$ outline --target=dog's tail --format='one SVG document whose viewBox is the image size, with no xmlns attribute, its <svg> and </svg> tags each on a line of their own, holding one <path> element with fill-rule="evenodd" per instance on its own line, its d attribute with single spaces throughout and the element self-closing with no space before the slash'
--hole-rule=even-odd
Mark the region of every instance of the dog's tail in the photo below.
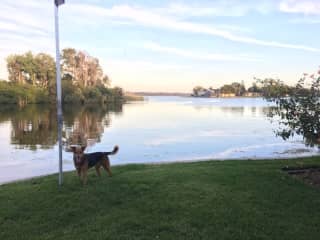
<svg viewBox="0 0 320 240">
<path fill-rule="evenodd" d="M 103 154 L 109 155 L 113 155 L 117 153 L 119 149 L 120 148 L 116 145 L 117 146 L 114 146 L 113 150 L 110 152 L 106 152 Z"/>
</svg>

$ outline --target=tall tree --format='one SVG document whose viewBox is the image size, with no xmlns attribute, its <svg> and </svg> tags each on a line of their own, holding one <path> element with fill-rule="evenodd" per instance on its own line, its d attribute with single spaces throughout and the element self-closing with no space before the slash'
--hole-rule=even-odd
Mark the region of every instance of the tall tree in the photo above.
<svg viewBox="0 0 320 240">
<path fill-rule="evenodd" d="M 94 86 L 98 84 L 102 83 L 107 79 L 103 79 L 103 72 L 98 59 L 91 56 L 83 51 L 77 51 L 72 48 L 66 48 L 68 49 L 63 49 L 62 54 L 62 58 L 63 74 L 65 78 L 71 78 L 73 83 L 83 87 Z"/>
<path fill-rule="evenodd" d="M 9 74 L 9 80 L 13 82 L 22 84 L 23 83 L 28 83 L 35 84 L 35 65 L 34 58 L 31 52 L 28 52 L 22 55 L 11 55 L 7 57 L 7 66 Z"/>
<path fill-rule="evenodd" d="M 102 80 L 103 76 L 103 72 L 101 66 L 100 68 L 99 60 L 96 58 L 90 58 L 87 63 L 88 65 L 88 86 L 94 86 L 98 84 Z"/>
<path fill-rule="evenodd" d="M 53 58 L 50 55 L 42 53 L 40 53 L 36 55 L 34 60 L 35 64 L 36 82 L 37 86 L 44 88 L 49 88 L 55 85 L 55 62 Z"/>
<path fill-rule="evenodd" d="M 24 81 L 22 75 L 21 69 L 22 67 L 22 63 L 21 56 L 17 55 L 9 55 L 6 60 L 7 60 L 7 68 L 9 73 L 9 77 L 8 75 L 10 81 L 16 83 L 20 83 L 20 84 Z"/>
<path fill-rule="evenodd" d="M 29 51 L 21 55 L 11 55 L 7 57 L 7 66 L 9 74 L 9 81 L 21 84 L 31 84 L 40 87 L 49 89 L 50 96 L 55 94 L 55 61 L 49 54 L 41 53 L 34 55 Z M 62 50 L 62 68 L 63 80 L 70 80 L 70 85 L 74 84 L 83 87 L 87 87 L 100 85 L 107 86 L 110 82 L 108 76 L 103 74 L 102 68 L 98 59 L 91 56 L 83 51 L 78 51 L 72 48 L 67 48 Z"/>
<path fill-rule="evenodd" d="M 77 81 L 75 82 L 81 86 L 82 86 L 86 87 L 87 85 L 86 78 L 87 80 L 87 67 L 85 62 L 86 58 L 86 54 L 83 52 L 81 51 L 77 53 L 76 56 L 75 61 L 76 59 L 76 68 L 74 80 Z"/>
<path fill-rule="evenodd" d="M 75 49 L 71 48 L 67 48 L 62 50 L 62 69 L 64 76 L 65 77 L 73 79 L 77 78 L 76 77 L 76 55 L 77 53 Z"/>
</svg>

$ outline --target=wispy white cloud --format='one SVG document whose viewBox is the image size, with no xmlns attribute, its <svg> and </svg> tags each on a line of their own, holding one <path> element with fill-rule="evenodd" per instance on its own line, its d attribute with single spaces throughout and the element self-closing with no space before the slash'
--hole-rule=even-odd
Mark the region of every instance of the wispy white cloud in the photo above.
<svg viewBox="0 0 320 240">
<path fill-rule="evenodd" d="M 320 14 L 320 1 L 318 0 L 282 0 L 279 5 L 280 12 L 281 11 L 289 13 L 296 13 L 309 14 L 307 15 L 314 14 Z"/>
<path fill-rule="evenodd" d="M 260 59 L 252 57 L 249 56 L 244 54 L 240 55 L 234 54 L 230 55 L 230 54 L 208 53 L 204 53 L 187 50 L 183 49 L 164 46 L 162 46 L 154 42 L 145 42 L 143 46 L 146 49 L 157 52 L 162 52 L 168 54 L 180 56 L 184 58 L 187 58 L 195 60 L 216 61 L 260 61 Z"/>
<path fill-rule="evenodd" d="M 307 17 L 309 18 L 295 18 L 290 20 L 289 22 L 295 24 L 320 24 L 320 18 L 311 18 Z"/>
<path fill-rule="evenodd" d="M 262 12 L 267 11 L 272 8 L 274 1 L 256 1 L 246 1 L 241 4 L 233 0 L 228 2 L 218 0 L 215 7 L 197 6 L 183 4 L 171 3 L 166 9 L 152 8 L 134 7 L 127 5 L 115 5 L 109 8 L 102 7 L 95 4 L 83 4 L 76 2 L 71 5 L 66 4 L 63 8 L 64 13 L 62 17 L 70 18 L 69 24 L 78 20 L 85 25 L 85 22 L 98 24 L 107 22 L 115 24 L 138 25 L 153 28 L 159 28 L 174 31 L 187 32 L 197 34 L 204 34 L 222 38 L 235 42 L 264 46 L 293 49 L 315 52 L 320 52 L 320 49 L 300 44 L 296 44 L 274 41 L 264 40 L 246 36 L 239 34 L 240 28 L 236 26 L 224 25 L 209 25 L 180 19 L 181 15 L 190 16 L 195 15 L 202 16 L 215 14 L 220 16 L 229 9 L 235 12 L 234 15 L 242 15 L 253 9 Z M 52 36 L 53 31 L 52 8 L 52 2 L 47 0 L 39 4 L 39 1 L 34 0 L 26 1 L 14 1 L 4 0 L 0 18 L 0 29 L 13 30 L 18 31 L 22 34 L 27 33 Z M 296 0 L 283 0 L 280 4 L 280 9 L 288 11 L 294 11 L 304 6 L 305 11 L 311 7 L 320 8 L 320 2 L 308 0 L 294 1 Z"/>
<path fill-rule="evenodd" d="M 247 27 L 233 25 L 227 24 L 218 24 L 217 23 L 216 28 L 222 30 L 231 31 L 235 33 L 253 33 L 253 29 L 251 29 Z"/>
<path fill-rule="evenodd" d="M 29 26 L 25 24 L 3 20 L 0 19 L 0 31 L 2 32 L 6 31 L 19 33 L 20 35 L 22 34 L 27 35 L 25 34 L 30 34 L 34 37 L 38 35 L 42 36 L 46 36 L 48 35 L 48 31 L 47 30 L 35 27 Z"/>
<path fill-rule="evenodd" d="M 132 7 L 128 5 L 118 5 L 111 8 L 106 8 L 97 6 L 82 4 L 78 4 L 72 7 L 73 16 L 81 15 L 83 17 L 85 16 L 89 18 L 96 17 L 100 17 L 109 19 L 118 18 L 132 21 L 136 24 L 145 26 L 146 27 L 159 28 L 173 31 L 190 32 L 188 33 L 204 34 L 223 38 L 231 41 L 255 45 L 273 47 L 293 49 L 315 52 L 320 52 L 320 49 L 303 45 L 286 43 L 256 39 L 256 38 L 239 35 L 227 30 L 223 30 L 211 25 L 201 24 L 188 21 L 183 21 L 172 17 L 161 15 L 151 9 Z"/>
<path fill-rule="evenodd" d="M 231 0 L 227 1 L 223 0 L 219 0 L 212 3 L 214 4 L 206 3 L 204 7 L 204 5 L 197 2 L 192 4 L 188 4 L 177 2 L 170 3 L 167 7 L 163 9 L 162 13 L 172 14 L 177 16 L 192 17 L 201 17 L 224 16 L 230 16 L 237 17 L 244 16 L 251 12 L 257 12 L 265 14 L 271 11 L 274 7 L 273 0 L 247 1 L 243 1 Z"/>
<path fill-rule="evenodd" d="M 20 25 L 21 27 L 24 26 L 26 31 L 29 28 L 33 28 L 47 32 L 53 32 L 53 3 L 47 0 L 39 2 L 34 0 L 24 1 L 14 1 L 4 0 L 1 3 L 1 13 L 0 18 L 2 21 L 6 21 Z"/>
<path fill-rule="evenodd" d="M 126 71 L 133 71 L 148 70 L 152 71 L 159 70 L 171 70 L 184 69 L 188 66 L 185 65 L 156 62 L 146 61 L 137 59 L 135 60 L 103 60 L 102 63 L 103 66 L 106 66 L 106 70 L 107 69 L 119 70 L 123 72 L 123 69 L 126 69 Z"/>
</svg>

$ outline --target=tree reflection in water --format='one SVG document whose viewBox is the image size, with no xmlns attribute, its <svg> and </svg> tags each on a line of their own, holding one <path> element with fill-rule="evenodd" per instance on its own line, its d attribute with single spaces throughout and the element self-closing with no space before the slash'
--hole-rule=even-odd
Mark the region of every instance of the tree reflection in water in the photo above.
<svg viewBox="0 0 320 240">
<path fill-rule="evenodd" d="M 57 125 L 56 110 L 55 106 L 49 105 L 29 105 L 20 109 L 14 106 L 1 107 L 0 114 L 0 122 L 9 121 L 11 122 L 11 144 L 15 145 L 17 148 L 35 150 L 52 148 L 57 142 Z M 66 145 L 66 149 L 71 144 L 91 145 L 100 141 L 104 131 L 104 127 L 108 127 L 111 123 L 110 113 L 115 114 L 121 114 L 122 110 L 122 104 L 116 105 L 84 106 L 78 105 L 64 106 L 63 112 L 64 112 L 63 139 Z"/>
</svg>

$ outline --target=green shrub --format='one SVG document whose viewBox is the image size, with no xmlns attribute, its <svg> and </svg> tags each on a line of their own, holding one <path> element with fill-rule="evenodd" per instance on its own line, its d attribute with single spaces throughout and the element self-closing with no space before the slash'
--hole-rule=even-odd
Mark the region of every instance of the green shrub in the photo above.
<svg viewBox="0 0 320 240">
<path fill-rule="evenodd" d="M 63 103 L 83 103 L 84 99 L 84 97 L 81 90 L 78 86 L 73 85 L 71 81 L 65 80 L 66 81 L 62 81 L 62 99 Z"/>
<path fill-rule="evenodd" d="M 95 103 L 99 102 L 101 103 L 103 102 L 103 98 L 101 93 L 98 88 L 94 87 L 88 87 L 83 90 L 83 94 L 85 98 L 85 103 Z"/>
<path fill-rule="evenodd" d="M 36 89 L 35 92 L 35 103 L 49 103 L 50 101 L 49 95 L 48 91 L 41 89 Z"/>
<path fill-rule="evenodd" d="M 106 103 L 123 102 L 125 98 L 122 89 L 118 87 L 112 88 L 107 88 L 103 86 L 99 86 L 83 88 L 73 84 L 71 80 L 62 80 L 62 102 L 64 103 L 89 104 Z M 18 84 L 4 81 L 0 81 L 0 104 L 13 104 L 24 105 L 34 103 L 34 104 L 47 103 L 54 103 L 56 99 L 55 91 L 51 91 L 50 94 L 48 89 L 33 86 L 29 84 Z"/>
</svg>

